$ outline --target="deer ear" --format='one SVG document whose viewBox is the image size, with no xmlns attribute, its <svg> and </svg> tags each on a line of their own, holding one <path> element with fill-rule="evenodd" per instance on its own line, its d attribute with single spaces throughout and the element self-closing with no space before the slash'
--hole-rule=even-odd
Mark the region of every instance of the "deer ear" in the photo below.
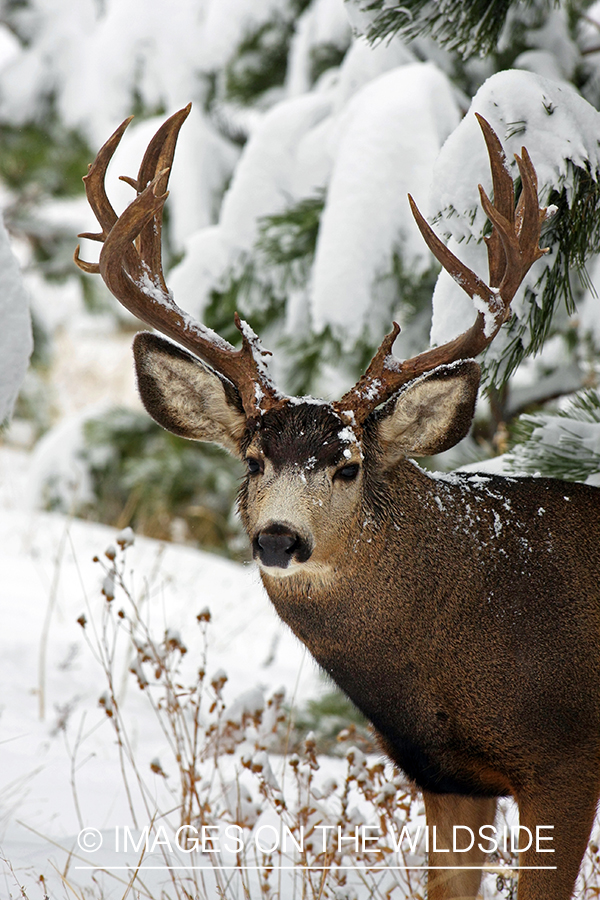
<svg viewBox="0 0 600 900">
<path fill-rule="evenodd" d="M 241 440 L 245 430 L 246 419 L 238 392 L 232 384 L 190 354 L 171 342 L 155 334 L 143 332 L 136 335 L 133 347 L 139 393 L 146 410 L 157 423 L 170 432 L 188 439 L 218 443 L 235 456 L 241 456 Z"/>
<path fill-rule="evenodd" d="M 474 412 L 480 378 L 480 367 L 474 360 L 466 360 L 440 367 L 410 383 L 387 402 L 377 415 L 376 424 L 377 439 L 383 451 L 383 464 L 386 469 L 404 456 L 426 456 L 439 453 L 452 447 L 468 433 Z"/>
</svg>

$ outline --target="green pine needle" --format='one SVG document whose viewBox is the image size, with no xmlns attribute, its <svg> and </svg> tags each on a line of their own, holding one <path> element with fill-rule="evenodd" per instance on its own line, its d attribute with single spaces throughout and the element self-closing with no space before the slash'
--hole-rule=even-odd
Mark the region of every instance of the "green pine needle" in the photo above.
<svg viewBox="0 0 600 900">
<path fill-rule="evenodd" d="M 362 8 L 366 10 L 381 10 L 367 32 L 368 41 L 375 42 L 397 35 L 409 40 L 420 36 L 429 35 L 440 44 L 459 53 L 465 58 L 490 52 L 496 45 L 511 6 L 516 5 L 510 0 L 423 0 L 401 0 L 391 8 L 386 0 L 373 0 Z M 553 5 L 552 0 L 548 0 L 548 6 Z"/>
<path fill-rule="evenodd" d="M 516 473 L 536 474 L 571 481 L 585 482 L 589 477 L 600 473 L 600 392 L 591 390 L 575 396 L 568 408 L 551 415 L 541 413 L 521 416 L 514 434 L 516 443 L 507 458 L 510 470 Z"/>
<path fill-rule="evenodd" d="M 557 207 L 557 211 L 542 232 L 541 246 L 551 247 L 547 258 L 549 262 L 535 288 L 535 295 L 529 293 L 528 317 L 519 319 L 515 315 L 508 325 L 509 342 L 500 361 L 489 359 L 485 367 L 485 377 L 499 389 L 505 384 L 524 359 L 538 352 L 556 325 L 555 315 L 563 302 L 568 315 L 572 315 L 576 310 L 577 295 L 590 283 L 585 267 L 586 260 L 600 252 L 600 185 L 589 172 L 579 167 L 572 167 L 573 174 L 570 200 L 565 186 L 552 191 L 546 202 Z"/>
</svg>

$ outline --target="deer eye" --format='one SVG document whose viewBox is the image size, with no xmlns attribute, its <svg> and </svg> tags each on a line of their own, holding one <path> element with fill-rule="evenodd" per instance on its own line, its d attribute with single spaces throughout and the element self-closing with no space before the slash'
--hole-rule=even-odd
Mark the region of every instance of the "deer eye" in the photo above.
<svg viewBox="0 0 600 900">
<path fill-rule="evenodd" d="M 349 481 L 354 480 L 357 476 L 360 468 L 359 464 L 355 463 L 350 463 L 337 470 L 334 477 L 341 479 L 345 481 Z"/>
<path fill-rule="evenodd" d="M 263 470 L 263 466 L 260 460 L 249 456 L 246 460 L 248 474 L 252 476 L 260 474 Z"/>
</svg>

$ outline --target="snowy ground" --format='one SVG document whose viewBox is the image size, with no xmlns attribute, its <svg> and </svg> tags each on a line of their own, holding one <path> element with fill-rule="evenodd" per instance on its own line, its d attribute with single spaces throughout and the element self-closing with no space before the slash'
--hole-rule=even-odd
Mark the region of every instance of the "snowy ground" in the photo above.
<svg viewBox="0 0 600 900">
<path fill-rule="evenodd" d="M 17 884 L 25 884 L 30 900 L 40 896 L 39 876 L 58 884 L 57 871 L 69 870 L 69 878 L 80 885 L 91 877 L 75 871 L 77 860 L 76 836 L 83 826 L 106 830 L 131 821 L 119 769 L 114 732 L 98 701 L 107 683 L 76 619 L 84 612 L 88 631 L 100 621 L 106 601 L 101 594 L 103 571 L 92 559 L 116 539 L 114 529 L 47 513 L 22 511 L 22 499 L 28 468 L 28 456 L 5 448 L 0 452 L 0 649 L 2 767 L 0 777 L 0 856 L 12 864 L 14 877 L 7 863 L 0 881 L 0 897 L 18 896 Z M 212 613 L 207 674 L 223 668 L 229 677 L 224 693 L 229 700 L 258 685 L 269 692 L 283 684 L 289 698 L 305 697 L 318 691 L 318 676 L 312 661 L 274 614 L 254 570 L 192 549 L 138 538 L 126 554 L 135 596 L 144 595 L 143 612 L 159 636 L 166 626 L 179 632 L 196 666 L 201 654 L 201 637 L 196 616 L 207 605 Z M 153 758 L 166 759 L 164 742 L 144 696 L 127 673 L 127 658 L 115 674 L 122 706 L 128 713 L 134 750 L 144 772 Z M 74 850 L 76 854 L 67 865 L 68 854 Z"/>
<path fill-rule="evenodd" d="M 107 679 L 93 652 L 107 602 L 101 591 L 106 571 L 92 558 L 97 555 L 109 566 L 104 550 L 115 543 L 115 529 L 24 508 L 23 497 L 31 471 L 27 453 L 0 447 L 0 680 L 4 688 L 0 705 L 0 898 L 115 900 L 185 896 L 172 888 L 162 845 L 146 855 L 133 893 L 127 887 L 140 854 L 131 847 L 123 854 L 124 827 L 137 838 L 156 810 L 174 809 L 168 793 L 178 785 L 177 767 L 145 694 L 128 671 L 134 658 L 126 651 L 115 654 L 114 683 L 134 756 L 146 783 L 146 802 L 141 801 L 134 776 L 129 777 L 136 823 L 125 791 L 114 730 L 98 700 L 107 692 Z M 202 641 L 196 615 L 208 606 L 211 612 L 207 665 L 208 681 L 221 669 L 229 676 L 223 694 L 229 707 L 242 696 L 254 701 L 257 687 L 267 698 L 282 685 L 290 702 L 299 703 L 323 688 L 314 664 L 274 613 L 252 566 L 242 566 L 190 548 L 138 538 L 126 553 L 125 579 L 157 640 L 168 627 L 187 647 L 181 682 L 202 663 Z M 351 873 L 357 892 L 330 895 L 361 900 L 382 895 L 401 900 L 422 889 L 423 872 L 401 873 L 390 868 L 366 879 L 357 870 Z M 232 872 L 215 874 L 206 855 L 182 856 L 176 849 L 167 859 L 184 867 L 177 875 L 197 881 L 188 885 L 194 899 L 217 896 L 217 879 L 233 878 Z M 245 748 L 240 744 L 235 754 L 221 758 L 219 776 L 223 796 L 232 789 L 242 794 L 249 783 L 253 799 L 237 796 L 245 810 L 256 809 L 256 785 L 240 764 Z M 342 759 L 320 759 L 316 811 L 327 822 L 327 783 L 332 777 L 343 787 L 346 765 Z M 246 894 L 241 883 L 227 885 L 226 898 L 259 897 L 262 868 L 247 871 Z M 281 898 L 305 897 L 298 873 L 282 870 Z M 287 799 L 295 788 L 274 755 L 265 774 L 281 786 Z M 502 898 L 510 883 L 498 892 L 495 873 L 484 877 L 484 900 Z M 258 822 L 274 830 L 280 827 L 277 813 L 266 805 Z M 420 801 L 415 802 L 410 813 L 413 825 L 423 821 Z M 85 840 L 103 839 L 100 851 L 90 851 L 80 837 L 85 829 Z M 153 762 L 158 761 L 169 778 L 149 774 Z M 409 860 L 410 865 L 425 863 L 422 853 Z M 232 852 L 218 861 L 236 865 Z M 201 863 L 209 870 L 191 872 L 191 865 Z M 92 864 L 111 870 L 109 875 L 91 869 Z M 111 609 L 124 601 L 117 592 Z M 85 633 L 77 619 L 84 613 Z M 595 885 L 590 859 L 586 866 Z"/>
</svg>

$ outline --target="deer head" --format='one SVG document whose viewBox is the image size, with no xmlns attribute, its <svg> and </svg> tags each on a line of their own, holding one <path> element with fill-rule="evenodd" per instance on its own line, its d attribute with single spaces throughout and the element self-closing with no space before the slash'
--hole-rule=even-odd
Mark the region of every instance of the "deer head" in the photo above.
<svg viewBox="0 0 600 900">
<path fill-rule="evenodd" d="M 240 510 L 255 556 L 266 575 L 283 577 L 304 572 L 325 576 L 350 538 L 351 524 L 359 517 L 365 478 L 378 479 L 408 457 L 435 454 L 449 448 L 468 433 L 479 386 L 479 367 L 472 359 L 490 343 L 510 314 L 510 302 L 530 266 L 545 252 L 538 247 L 545 210 L 538 208 L 536 175 L 526 150 L 517 158 L 523 188 L 515 210 L 513 185 L 499 140 L 487 122 L 478 116 L 488 149 L 493 177 L 494 204 L 480 186 L 481 202 L 494 228 L 488 240 L 489 285 L 463 264 L 439 240 L 409 198 L 417 224 L 434 255 L 474 301 L 477 310 L 472 327 L 456 339 L 403 362 L 393 357 L 392 346 L 400 328 L 395 322 L 362 377 L 338 402 L 285 396 L 271 381 L 267 367 L 268 354 L 250 327 L 235 314 L 243 345 L 238 350 L 179 308 L 166 286 L 161 263 L 161 225 L 169 175 L 179 130 L 189 112 L 189 105 L 166 121 L 149 144 L 136 179 L 124 178 L 138 195 L 119 218 L 107 198 L 104 184 L 106 168 L 130 120 L 125 120 L 99 152 L 84 180 L 87 196 L 102 228 L 100 233 L 80 235 L 103 243 L 98 265 L 81 261 L 78 247 L 74 259 L 85 272 L 98 273 L 123 306 L 176 343 L 150 333 L 138 334 L 133 343 L 139 390 L 147 411 L 163 428 L 189 439 L 216 442 L 247 463 L 247 477 L 241 491 Z"/>
</svg>

